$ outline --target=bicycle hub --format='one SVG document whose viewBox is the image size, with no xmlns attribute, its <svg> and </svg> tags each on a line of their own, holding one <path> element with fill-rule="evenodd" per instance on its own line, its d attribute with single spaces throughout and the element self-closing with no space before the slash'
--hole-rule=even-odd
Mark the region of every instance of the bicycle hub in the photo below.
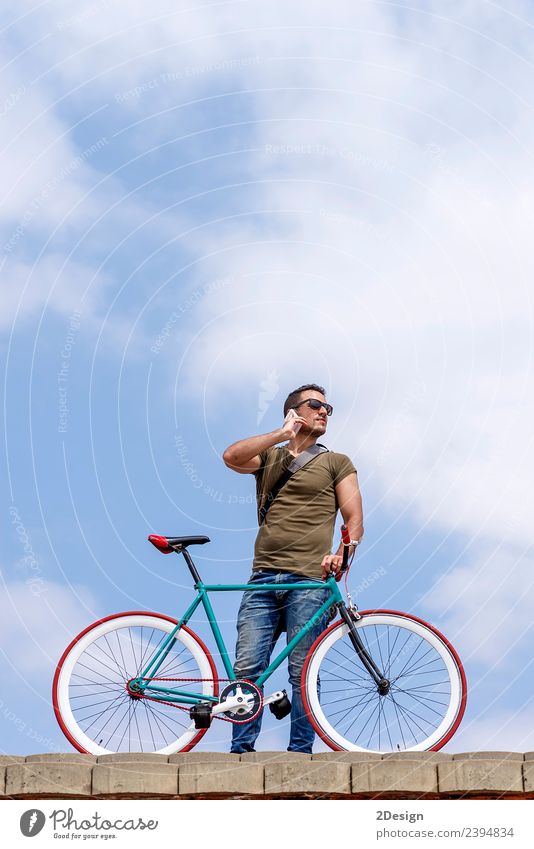
<svg viewBox="0 0 534 849">
<path fill-rule="evenodd" d="M 138 679 L 131 679 L 126 682 L 126 689 L 130 697 L 135 698 L 141 698 L 144 694 L 142 689 L 137 680 Z"/>
</svg>

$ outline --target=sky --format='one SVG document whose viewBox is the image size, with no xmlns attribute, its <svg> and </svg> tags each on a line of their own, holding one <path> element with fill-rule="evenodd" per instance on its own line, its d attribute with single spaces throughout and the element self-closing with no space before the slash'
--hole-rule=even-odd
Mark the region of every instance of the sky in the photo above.
<svg viewBox="0 0 534 849">
<path fill-rule="evenodd" d="M 464 722 L 444 751 L 534 750 L 532 663 L 534 402 L 532 387 L 534 165 L 534 10 L 531 2 L 333 0 L 327 4 L 247 0 L 212 2 L 113 0 L 4 3 L 1 11 L 0 140 L 0 346 L 3 372 L 2 531 L 0 602 L 0 649 L 8 683 L 0 696 L 0 752 L 23 754 L 71 750 L 52 713 L 51 684 L 57 661 L 72 638 L 94 620 L 117 611 L 147 609 L 178 616 L 193 597 L 183 558 L 163 557 L 145 541 L 148 534 L 207 534 L 212 542 L 191 552 L 205 581 L 244 582 L 250 574 L 256 527 L 254 478 L 227 470 L 220 456 L 230 442 L 279 427 L 286 394 L 305 381 L 322 384 L 335 409 L 324 442 L 351 457 L 358 471 L 365 512 L 365 535 L 348 581 L 359 607 L 402 609 L 428 620 L 449 637 L 465 664 L 470 693 Z M 213 600 L 229 645 L 233 647 L 238 596 Z M 259 748 L 285 749 L 289 726 L 268 716 Z M 201 743 L 206 750 L 227 750 L 229 725 L 217 722 Z M 204 622 L 191 623 L 205 637 Z"/>
</svg>

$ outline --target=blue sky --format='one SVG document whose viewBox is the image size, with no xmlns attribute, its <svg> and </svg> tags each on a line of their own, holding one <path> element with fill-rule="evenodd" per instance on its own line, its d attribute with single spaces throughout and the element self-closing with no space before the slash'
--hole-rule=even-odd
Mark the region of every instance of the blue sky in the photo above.
<svg viewBox="0 0 534 849">
<path fill-rule="evenodd" d="M 463 725 L 448 749 L 533 750 L 531 665 L 532 647 L 532 386 L 533 55 L 531 3 L 437 3 L 332 2 L 328 7 L 277 3 L 84 2 L 35 5 L 5 2 L 2 11 L 0 269 L 0 339 L 5 375 L 0 640 L 4 662 L 13 673 L 0 698 L 0 751 L 22 753 L 69 750 L 53 716 L 50 690 L 56 662 L 71 638 L 97 617 L 132 608 L 179 614 L 192 594 L 181 558 L 160 556 L 146 541 L 147 533 L 206 533 L 213 541 L 194 557 L 208 580 L 243 581 L 249 575 L 255 531 L 254 478 L 232 474 L 220 460 L 225 446 L 239 438 L 278 427 L 286 393 L 301 382 L 318 381 L 335 407 L 325 443 L 351 457 L 359 471 L 367 530 L 351 575 L 351 586 L 378 574 L 356 600 L 361 606 L 405 609 L 430 620 L 448 635 L 464 659 L 472 693 Z M 269 717 L 261 748 L 285 748 L 288 728 Z M 233 645 L 237 598 L 216 600 L 229 644 Z M 227 726 L 211 729 L 204 748 L 226 749 Z"/>
</svg>

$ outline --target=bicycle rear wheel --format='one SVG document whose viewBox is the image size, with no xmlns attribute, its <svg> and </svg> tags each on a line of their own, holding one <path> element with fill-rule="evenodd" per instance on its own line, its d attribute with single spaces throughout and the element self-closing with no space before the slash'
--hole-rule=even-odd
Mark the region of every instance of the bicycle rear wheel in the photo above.
<svg viewBox="0 0 534 849">
<path fill-rule="evenodd" d="M 366 649 L 391 685 L 387 695 L 380 695 L 376 684 L 361 662 L 350 640 L 348 626 L 342 621 L 336 623 L 322 633 L 309 650 L 303 669 L 301 686 L 303 702 L 310 721 L 321 738 L 334 750 L 381 752 L 438 750 L 452 737 L 461 722 L 466 706 L 466 680 L 462 665 L 453 647 L 435 628 L 416 617 L 395 611 L 363 611 L 361 619 L 354 623 Z"/>
<path fill-rule="evenodd" d="M 126 688 L 127 682 L 140 674 L 177 624 L 173 618 L 147 612 L 112 615 L 91 625 L 75 638 L 64 653 L 57 667 L 53 685 L 53 703 L 57 719 L 65 735 L 79 751 L 98 755 L 119 752 L 154 752 L 165 754 L 189 750 L 198 742 L 207 729 L 197 730 L 189 716 L 189 705 L 186 710 L 143 698 L 131 697 Z M 158 678 L 174 678 L 195 679 L 180 687 L 203 696 L 218 695 L 218 678 L 213 659 L 199 637 L 183 625 L 177 633 L 172 647 L 157 673 Z M 168 686 L 181 686 L 177 683 L 169 682 Z"/>
</svg>

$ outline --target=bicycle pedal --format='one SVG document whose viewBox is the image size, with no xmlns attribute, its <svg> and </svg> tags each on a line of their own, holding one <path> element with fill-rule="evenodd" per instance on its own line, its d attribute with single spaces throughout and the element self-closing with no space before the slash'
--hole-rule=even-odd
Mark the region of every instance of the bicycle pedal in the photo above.
<svg viewBox="0 0 534 849">
<path fill-rule="evenodd" d="M 196 729 L 205 729 L 210 727 L 212 716 L 212 705 L 208 703 L 209 704 L 198 704 L 192 707 L 189 713 L 190 717 L 194 722 Z"/>
<path fill-rule="evenodd" d="M 285 690 L 284 695 L 276 701 L 269 704 L 270 710 L 278 720 L 285 718 L 291 711 L 291 703 Z"/>
</svg>

